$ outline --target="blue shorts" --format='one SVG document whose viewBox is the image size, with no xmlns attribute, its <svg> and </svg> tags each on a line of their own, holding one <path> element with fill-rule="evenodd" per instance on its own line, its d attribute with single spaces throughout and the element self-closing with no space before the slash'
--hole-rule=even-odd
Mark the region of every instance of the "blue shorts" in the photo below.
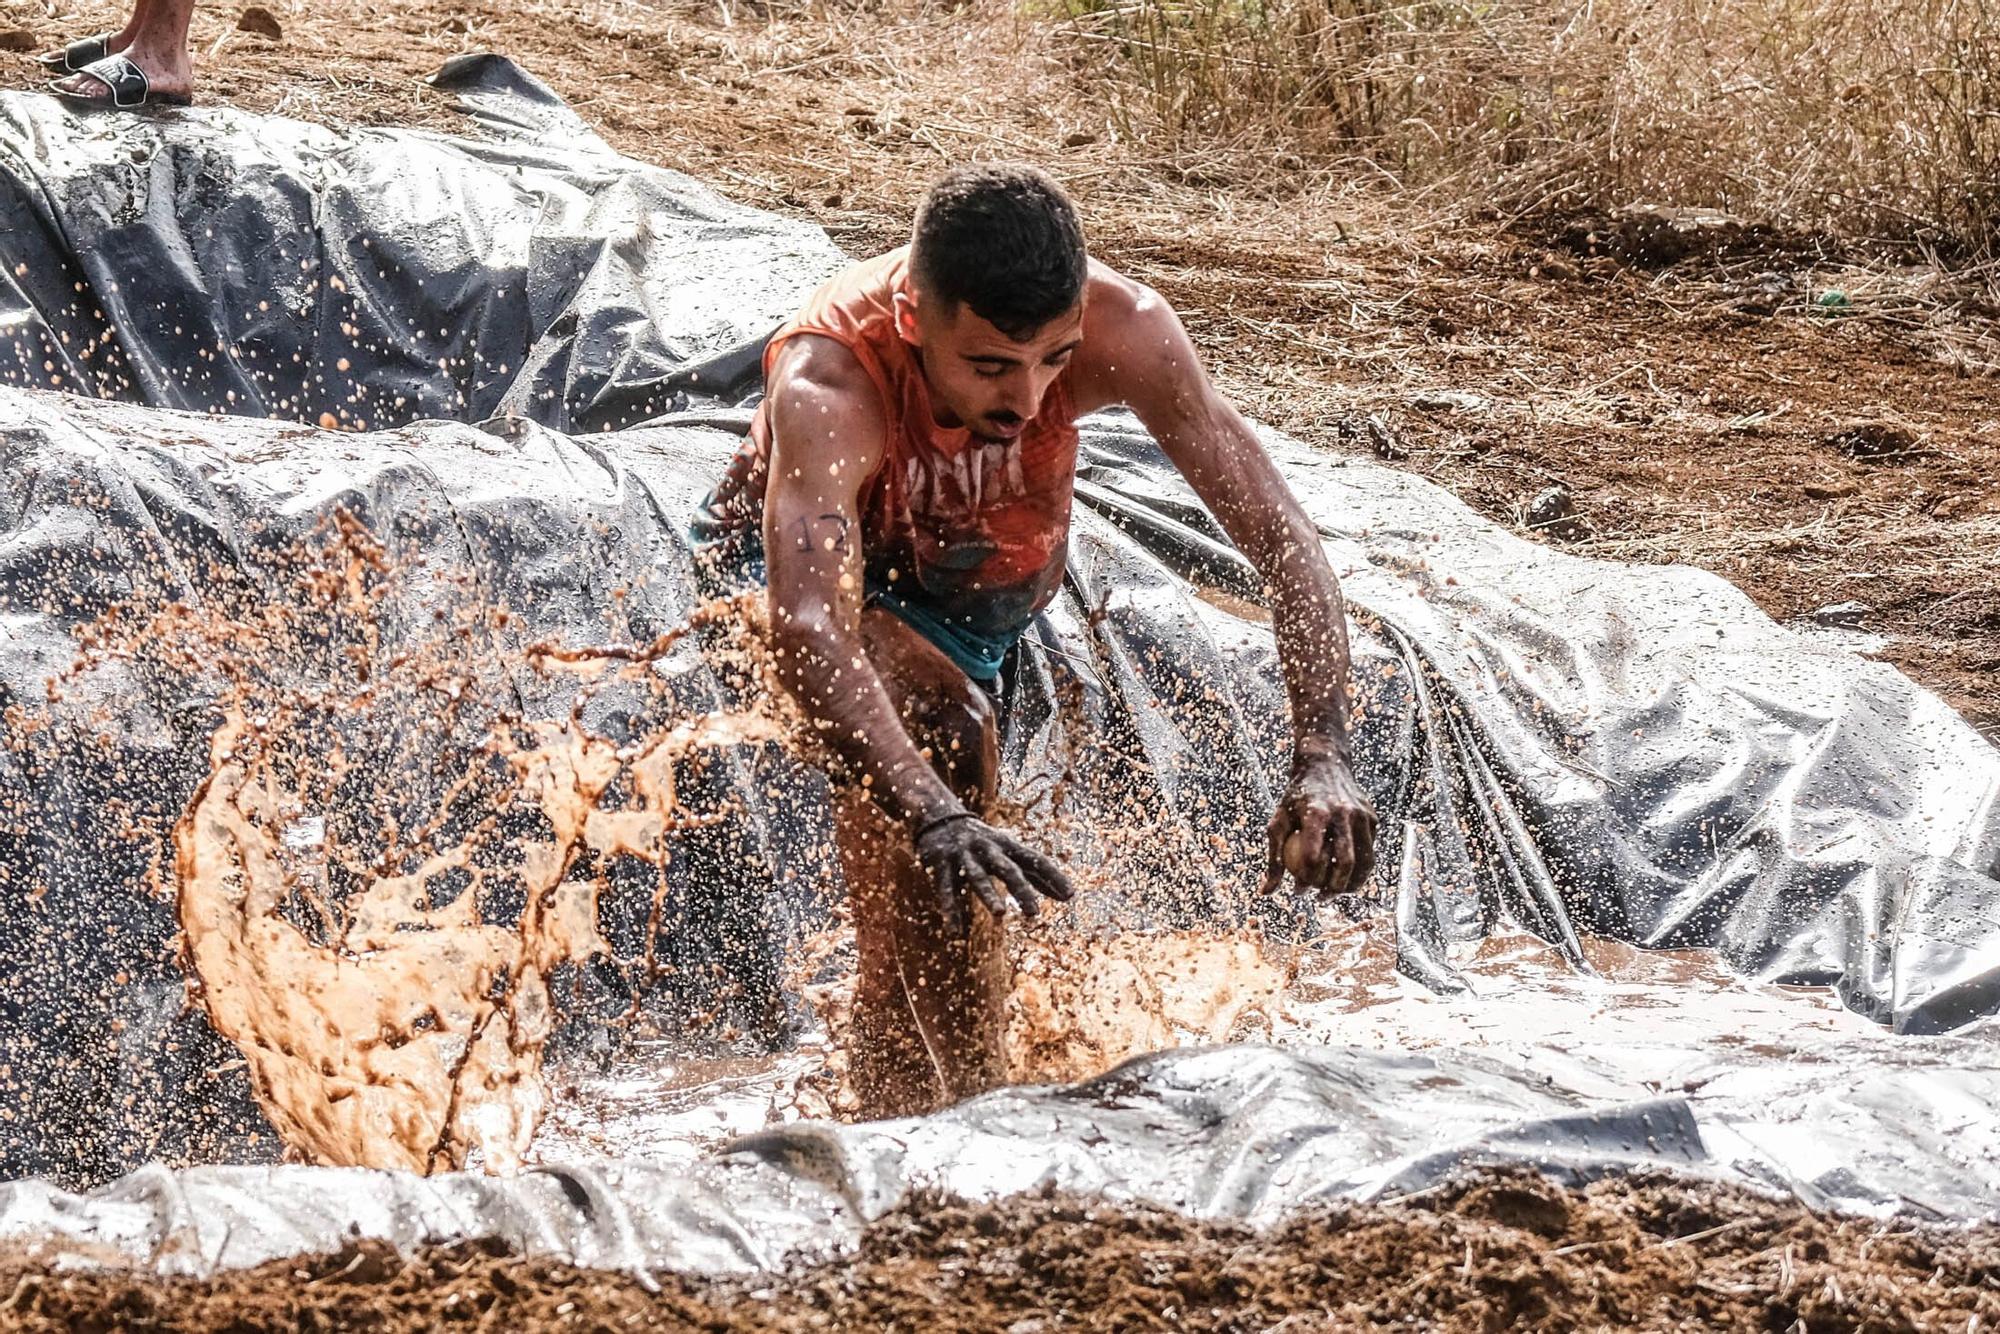
<svg viewBox="0 0 2000 1334">
<path fill-rule="evenodd" d="M 998 638 L 955 624 L 947 613 L 896 594 L 883 582 L 870 575 L 864 585 L 864 606 L 879 606 L 890 611 L 948 657 L 973 681 L 992 691 L 1006 659 L 1026 628 Z M 717 597 L 768 584 L 768 568 L 761 534 L 753 530 L 735 530 L 716 535 L 700 518 L 689 528 L 704 594 Z"/>
</svg>

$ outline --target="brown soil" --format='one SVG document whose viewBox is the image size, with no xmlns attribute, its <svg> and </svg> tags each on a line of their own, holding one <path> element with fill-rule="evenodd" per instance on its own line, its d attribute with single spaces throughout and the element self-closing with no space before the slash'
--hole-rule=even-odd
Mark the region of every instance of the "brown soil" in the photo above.
<svg viewBox="0 0 2000 1334">
<path fill-rule="evenodd" d="M 1842 269 L 1824 250 L 1754 228 L 1729 234 L 1736 252 L 1657 271 L 1629 246 L 1589 246 L 1590 222 L 1529 232 L 1495 221 L 1421 219 L 1353 162 L 1304 159 L 1264 147 L 1162 146 L 1126 136 L 1096 60 L 1030 5 L 922 0 L 526 0 L 409 0 L 360 8 L 275 0 L 276 40 L 239 29 L 234 5 L 203 6 L 194 30 L 201 98 L 314 119 L 452 127 L 455 117 L 419 79 L 460 50 L 503 51 L 548 81 L 621 151 L 698 175 L 746 202 L 816 219 L 856 255 L 897 243 L 925 181 L 947 162 L 980 155 L 1034 158 L 1058 173 L 1079 197 L 1096 252 L 1162 291 L 1184 315 L 1220 383 L 1251 413 L 1331 450 L 1370 449 L 1365 414 L 1383 413 L 1402 466 L 1438 480 L 1490 516 L 1521 527 L 1531 498 L 1557 482 L 1571 489 L 1588 532 L 1561 541 L 1584 554 L 1699 565 L 1735 582 L 1779 619 L 1853 599 L 1870 607 L 1863 626 L 1895 637 L 1882 655 L 1940 693 L 1987 734 L 2000 737 L 2000 594 L 1989 574 L 2000 539 L 2000 424 L 1991 413 L 2000 334 L 1991 302 L 1943 303 L 1928 272 Z M 0 0 L 0 14 L 39 44 L 108 25 L 120 11 L 104 0 Z M 1856 420 L 1890 421 L 1888 452 L 1854 458 Z M 1835 315 L 1816 303 L 1828 286 L 1850 297 Z M 1455 407 L 1439 390 L 1477 395 Z"/>
<path fill-rule="evenodd" d="M 1396 1326 L 1448 1330 L 1575 1329 L 1972 1330 L 2000 1319 L 2000 1227 L 1963 1232 L 1822 1217 L 1742 1191 L 1664 1180 L 1605 1182 L 1574 1193 L 1526 1173 L 1486 1173 L 1408 1202 L 1310 1214 L 1264 1236 L 1159 1210 L 1063 1196 L 1017 1198 L 994 1207 L 922 1199 L 870 1226 L 854 1259 L 801 1267 L 783 1277 L 719 1282 L 659 1275 L 656 1295 L 633 1278 L 523 1259 L 477 1245 L 429 1249 L 406 1263 L 389 1251 L 365 1246 L 199 1282 L 143 1280 L 116 1274 L 61 1274 L 16 1264 L 0 1269 L 0 1328 L 167 1331 L 485 1329 L 895 1330 L 1036 1332 L 1060 1329 L 1335 1330 Z"/>
</svg>

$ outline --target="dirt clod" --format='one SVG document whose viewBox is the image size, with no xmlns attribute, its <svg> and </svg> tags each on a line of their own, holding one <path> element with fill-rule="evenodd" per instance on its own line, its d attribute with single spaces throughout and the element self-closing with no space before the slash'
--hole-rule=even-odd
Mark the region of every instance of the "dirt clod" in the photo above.
<svg viewBox="0 0 2000 1334">
<path fill-rule="evenodd" d="M 1640 269 L 1659 271 L 1691 259 L 1736 255 L 1761 255 L 1798 248 L 1800 243 L 1784 236 L 1770 226 L 1710 210 L 1638 204 L 1610 215 L 1594 214 L 1573 218 L 1557 230 L 1555 239 L 1561 247 L 1581 256 L 1606 256 Z"/>
<path fill-rule="evenodd" d="M 283 28 L 276 16 L 267 8 L 257 5 L 250 5 L 241 12 L 236 25 L 238 30 L 261 36 L 273 41 L 283 40 Z"/>
<path fill-rule="evenodd" d="M 1896 422 L 1884 420 L 1865 420 L 1848 423 L 1828 438 L 1826 443 L 1853 458 L 1867 462 L 1893 461 L 1910 457 L 1919 452 L 1918 439 L 1910 429 Z"/>
<path fill-rule="evenodd" d="M 1848 601 L 1821 607 L 1811 612 L 1812 620 L 1820 626 L 1850 628 L 1859 627 L 1871 609 L 1866 604 L 1856 601 Z"/>
<path fill-rule="evenodd" d="M 1572 494 L 1567 487 L 1557 484 L 1538 493 L 1530 503 L 1526 511 L 1527 525 L 1530 529 L 1564 541 L 1579 541 L 1591 535 L 1589 525 L 1582 517 Z"/>
</svg>

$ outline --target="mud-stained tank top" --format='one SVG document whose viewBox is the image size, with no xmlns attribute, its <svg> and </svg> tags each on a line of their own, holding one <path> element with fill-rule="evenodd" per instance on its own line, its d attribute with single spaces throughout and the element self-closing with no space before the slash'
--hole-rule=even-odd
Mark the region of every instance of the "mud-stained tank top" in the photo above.
<svg viewBox="0 0 2000 1334">
<path fill-rule="evenodd" d="M 910 288 L 906 247 L 848 268 L 815 291 L 797 316 L 773 335 L 764 355 L 765 379 L 787 340 L 804 332 L 837 340 L 854 354 L 875 385 L 888 425 L 881 463 L 860 490 L 865 563 L 870 585 L 927 608 L 978 635 L 999 638 L 1016 636 L 1055 595 L 1064 571 L 1078 438 L 1067 369 L 1053 382 L 1037 414 L 1013 441 L 987 443 L 963 427 L 937 426 L 919 359 L 896 331 L 893 296 Z M 706 504 L 701 527 L 712 534 L 760 530 L 772 448 L 768 398 L 755 414 L 749 435 Z M 821 448 L 837 450 L 841 442 L 829 439 Z"/>
</svg>

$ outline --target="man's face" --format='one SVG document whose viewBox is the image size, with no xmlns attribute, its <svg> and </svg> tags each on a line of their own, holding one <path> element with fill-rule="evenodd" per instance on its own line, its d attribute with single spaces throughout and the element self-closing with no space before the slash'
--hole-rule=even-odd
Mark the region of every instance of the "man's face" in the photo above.
<svg viewBox="0 0 2000 1334">
<path fill-rule="evenodd" d="M 1016 438 L 1039 411 L 1045 395 L 1082 340 L 1083 300 L 1021 341 L 1014 340 L 962 304 L 947 311 L 939 309 L 940 303 L 898 294 L 897 303 L 898 330 L 904 340 L 919 349 L 933 407 L 942 425 L 963 424 L 978 438 L 998 443 Z"/>
</svg>

